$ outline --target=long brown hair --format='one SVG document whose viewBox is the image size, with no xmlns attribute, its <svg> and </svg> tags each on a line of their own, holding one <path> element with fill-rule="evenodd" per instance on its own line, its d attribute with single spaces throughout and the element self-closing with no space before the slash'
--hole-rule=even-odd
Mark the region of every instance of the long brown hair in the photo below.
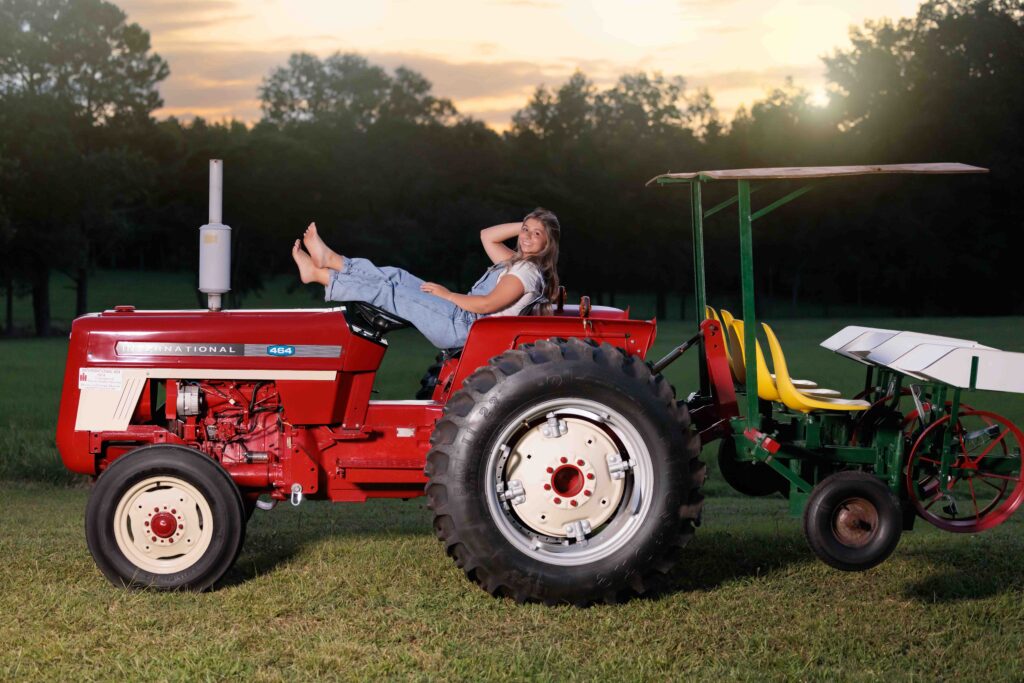
<svg viewBox="0 0 1024 683">
<path fill-rule="evenodd" d="M 539 206 L 524 217 L 523 223 L 531 219 L 536 219 L 545 227 L 547 242 L 544 248 L 536 254 L 525 256 L 519 251 L 518 240 L 514 256 L 507 263 L 508 267 L 520 261 L 529 261 L 535 264 L 540 270 L 545 282 L 544 296 L 553 303 L 558 293 L 559 283 L 557 264 L 559 256 L 560 226 L 558 219 L 554 213 Z"/>
</svg>

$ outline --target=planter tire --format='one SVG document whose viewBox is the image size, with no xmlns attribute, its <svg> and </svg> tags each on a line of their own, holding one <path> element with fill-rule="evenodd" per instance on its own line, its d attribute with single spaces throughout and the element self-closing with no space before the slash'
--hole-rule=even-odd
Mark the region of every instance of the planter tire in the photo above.
<svg viewBox="0 0 1024 683">
<path fill-rule="evenodd" d="M 723 438 L 720 444 L 718 454 L 718 465 L 723 478 L 734 490 L 748 496 L 760 497 L 779 493 L 788 496 L 790 482 L 766 465 L 758 462 L 741 462 L 736 459 L 736 451 L 735 436 Z"/>
<path fill-rule="evenodd" d="M 428 506 L 433 512 L 435 533 L 466 576 L 492 595 L 510 597 L 520 602 L 585 605 L 596 602 L 615 602 L 649 590 L 665 577 L 699 522 L 703 499 L 699 491 L 706 469 L 699 459 L 700 440 L 692 430 L 685 406 L 676 403 L 672 387 L 641 360 L 612 346 L 578 339 L 540 341 L 502 354 L 474 372 L 451 397 L 433 433 L 426 465 Z"/>
<path fill-rule="evenodd" d="M 156 445 L 140 448 L 118 459 L 102 473 L 92 491 L 86 510 L 86 536 L 89 549 L 98 567 L 113 584 L 126 587 L 165 590 L 207 590 L 233 565 L 243 544 L 246 518 L 242 497 L 228 474 L 214 461 L 199 452 L 179 446 Z"/>
<path fill-rule="evenodd" d="M 842 471 L 826 477 L 812 490 L 805 509 L 803 519 L 804 532 L 812 551 L 829 566 L 845 571 L 863 571 L 880 564 L 893 552 L 899 541 L 903 526 L 903 514 L 898 500 L 879 478 L 867 473 L 858 471 Z"/>
</svg>

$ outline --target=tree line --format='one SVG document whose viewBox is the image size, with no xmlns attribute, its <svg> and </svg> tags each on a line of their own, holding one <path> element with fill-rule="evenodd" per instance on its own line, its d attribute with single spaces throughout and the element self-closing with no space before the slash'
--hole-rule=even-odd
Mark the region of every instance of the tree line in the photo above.
<svg viewBox="0 0 1024 683">
<path fill-rule="evenodd" d="M 105 0 L 0 0 L 0 284 L 5 294 L 5 328 L 11 331 L 13 297 L 31 294 L 36 334 L 50 333 L 50 273 L 64 272 L 75 282 L 77 312 L 88 312 L 89 277 L 98 268 L 193 270 L 197 263 L 197 227 L 206 221 L 207 159 L 225 159 L 225 220 L 234 230 L 232 306 L 261 287 L 268 276 L 291 268 L 287 247 L 310 220 L 316 220 L 327 238 L 349 253 L 404 267 L 465 291 L 484 265 L 477 238 L 480 227 L 518 218 L 540 204 L 557 212 L 563 224 L 561 275 L 570 290 L 606 303 L 628 304 L 630 292 L 656 292 L 658 316 L 665 317 L 669 299 L 693 296 L 688 198 L 682 189 L 643 187 L 646 180 L 663 171 L 738 167 L 958 161 L 992 168 L 989 176 L 860 178 L 829 181 L 754 227 L 758 290 L 775 302 L 883 307 L 896 314 L 1008 314 L 1024 312 L 1016 262 L 1024 246 L 1019 202 L 1024 112 L 1024 11 L 1017 0 L 929 0 L 910 19 L 870 22 L 851 31 L 852 45 L 824 57 L 830 103 L 817 106 L 807 91 L 787 82 L 724 122 L 709 91 L 688 89 L 684 78 L 635 72 L 602 89 L 580 71 L 557 87 L 539 86 L 502 135 L 462 113 L 413 69 L 386 70 L 355 54 L 295 54 L 265 77 L 259 91 L 263 115 L 257 123 L 157 120 L 151 114 L 162 105 L 158 89 L 171 67 L 151 50 L 148 33 Z M 707 281 L 711 296 L 738 290 L 738 252 L 734 213 L 724 211 L 706 224 Z M 762 206 L 791 188 L 769 184 L 753 197 Z M 725 186 L 706 188 L 705 207 L 729 196 Z"/>
</svg>

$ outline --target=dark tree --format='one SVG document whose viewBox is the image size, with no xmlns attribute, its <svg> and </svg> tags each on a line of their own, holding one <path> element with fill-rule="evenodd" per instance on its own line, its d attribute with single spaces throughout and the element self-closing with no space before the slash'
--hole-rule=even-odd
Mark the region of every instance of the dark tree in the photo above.
<svg viewBox="0 0 1024 683">
<path fill-rule="evenodd" d="M 421 75 L 402 66 L 391 76 L 359 55 L 337 53 L 322 60 L 308 53 L 296 53 L 289 58 L 287 66 L 276 68 L 264 81 L 259 90 L 265 121 L 281 124 L 330 121 L 362 131 L 382 119 L 394 119 L 421 124 L 450 122 L 457 113 L 449 100 L 435 98 L 431 93 L 431 84 Z"/>
<path fill-rule="evenodd" d="M 51 112 L 41 110 L 52 103 L 63 116 L 54 124 L 67 134 L 65 154 L 54 158 L 53 177 L 45 183 L 52 202 L 55 196 L 66 216 L 56 222 L 52 210 L 45 223 L 39 213 L 11 211 L 11 221 L 20 233 L 39 233 L 45 224 L 50 238 L 60 245 L 31 268 L 37 334 L 45 334 L 49 328 L 48 286 L 49 269 L 56 267 L 67 270 L 78 285 L 78 313 L 85 311 L 88 273 L 94 261 L 97 241 L 110 242 L 112 228 L 124 222 L 118 212 L 140 180 L 138 158 L 126 149 L 132 144 L 129 138 L 150 123 L 150 113 L 162 104 L 155 86 L 169 74 L 167 63 L 150 51 L 149 35 L 136 24 L 126 24 L 126 14 L 114 5 L 102 0 L 0 0 L 0 100 L 15 116 L 29 112 L 51 120 Z M 30 168 L 29 158 L 48 152 L 17 141 L 19 168 Z M 23 184 L 44 179 L 24 176 Z M 64 186 L 53 182 L 56 177 L 69 180 Z M 0 133 L 11 136 L 19 125 Z M 34 249 L 22 242 L 21 249 Z M 31 140 L 45 140 L 32 135 Z"/>
</svg>

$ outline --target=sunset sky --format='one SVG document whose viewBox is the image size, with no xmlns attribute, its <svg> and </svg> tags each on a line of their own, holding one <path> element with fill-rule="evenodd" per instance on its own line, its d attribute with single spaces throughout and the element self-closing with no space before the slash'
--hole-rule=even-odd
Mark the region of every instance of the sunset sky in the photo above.
<svg viewBox="0 0 1024 683">
<path fill-rule="evenodd" d="M 135 21 L 151 32 L 153 48 L 170 63 L 171 75 L 160 87 L 166 106 L 155 114 L 255 121 L 260 117 L 257 88 L 262 78 L 294 52 L 307 51 L 323 57 L 336 51 L 356 52 L 389 69 L 402 65 L 418 70 L 434 83 L 434 94 L 452 99 L 461 113 L 473 115 L 500 130 L 508 126 L 511 115 L 525 104 L 537 85 L 558 86 L 577 68 L 601 86 L 608 86 L 622 73 L 644 70 L 684 76 L 689 87 L 707 86 L 727 120 L 739 105 L 757 100 L 787 77 L 824 99 L 822 55 L 849 45 L 848 28 L 873 18 L 913 16 L 920 0 L 418 0 L 114 0 Z"/>
</svg>

